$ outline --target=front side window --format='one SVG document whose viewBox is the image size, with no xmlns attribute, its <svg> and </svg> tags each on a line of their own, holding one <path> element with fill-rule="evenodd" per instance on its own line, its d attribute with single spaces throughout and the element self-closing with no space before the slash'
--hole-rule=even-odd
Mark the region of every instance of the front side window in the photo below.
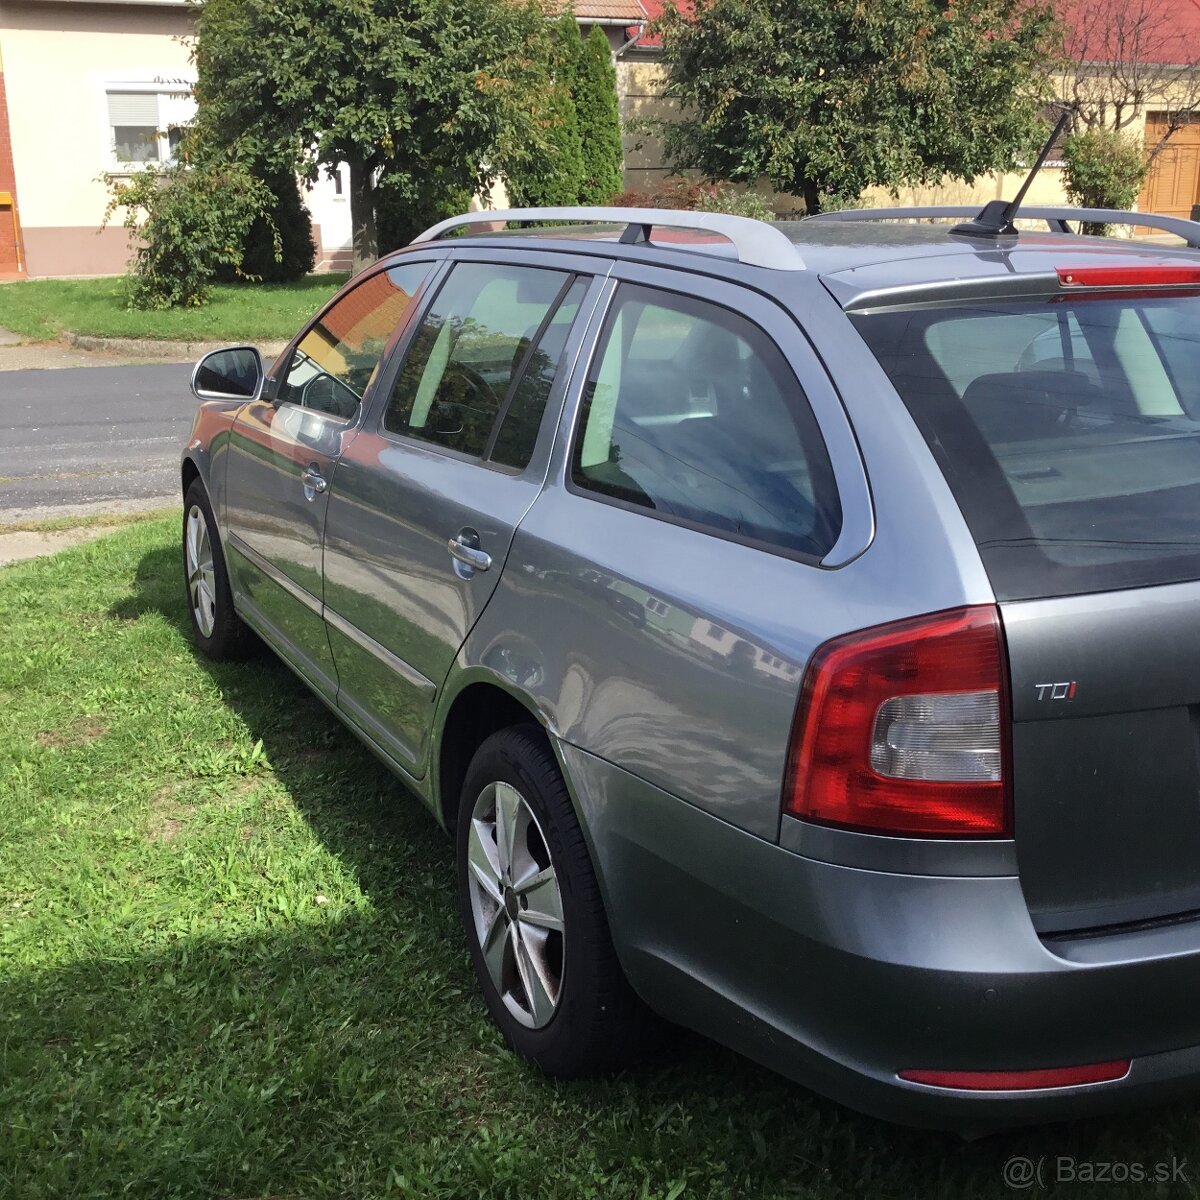
<svg viewBox="0 0 1200 1200">
<path fill-rule="evenodd" d="M 572 455 L 572 481 L 577 487 L 686 525 L 817 560 L 833 547 L 841 524 L 841 512 L 827 451 L 806 397 L 778 348 L 763 331 L 732 311 L 713 304 L 644 287 L 623 285 L 617 294 L 589 379 Z"/>
<path fill-rule="evenodd" d="M 383 354 L 413 303 L 416 294 L 433 269 L 432 263 L 409 263 L 374 274 L 355 286 L 319 317 L 302 338 L 293 354 L 277 399 L 346 419 L 354 417 L 368 386 L 378 370 Z"/>
<path fill-rule="evenodd" d="M 461 263 L 456 265 L 421 323 L 395 385 L 383 422 L 385 429 L 475 457 L 483 457 L 499 419 L 510 410 L 514 386 L 528 376 L 534 343 L 547 344 L 549 334 L 557 338 L 560 327 L 550 320 L 563 305 L 571 316 L 575 315 L 568 302 L 575 280 L 567 272 L 502 264 Z M 515 415 L 511 439 L 505 443 L 502 460 L 519 466 L 528 448 L 529 410 L 538 404 L 537 395 L 521 399 L 519 426 Z"/>
</svg>

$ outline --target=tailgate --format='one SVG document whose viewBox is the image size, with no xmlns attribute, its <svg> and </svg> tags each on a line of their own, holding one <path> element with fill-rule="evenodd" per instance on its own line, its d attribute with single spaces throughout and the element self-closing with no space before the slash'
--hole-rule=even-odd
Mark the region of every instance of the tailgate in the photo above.
<svg viewBox="0 0 1200 1200">
<path fill-rule="evenodd" d="M 1153 588 L 1002 604 L 1001 609 L 1009 651 L 1013 704 L 1014 820 L 1021 880 L 1034 922 L 1043 931 L 1077 929 L 1164 917 L 1200 909 L 1200 584 L 1190 583 Z"/>
</svg>

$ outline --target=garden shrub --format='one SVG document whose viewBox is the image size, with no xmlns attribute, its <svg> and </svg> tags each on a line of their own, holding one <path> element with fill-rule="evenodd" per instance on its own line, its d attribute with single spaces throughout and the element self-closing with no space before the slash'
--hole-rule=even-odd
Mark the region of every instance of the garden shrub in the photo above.
<svg viewBox="0 0 1200 1200">
<path fill-rule="evenodd" d="M 317 252 L 310 213 L 303 201 L 298 180 L 289 171 L 264 178 L 274 202 L 269 216 L 262 215 L 255 218 L 245 239 L 240 267 L 222 266 L 217 276 L 225 282 L 241 276 L 273 283 L 292 282 L 314 271 Z M 278 255 L 276 243 L 276 232 L 278 236 Z"/>
<path fill-rule="evenodd" d="M 1070 136 L 1063 141 L 1064 187 L 1069 199 L 1080 207 L 1128 210 L 1136 201 L 1149 168 L 1142 145 L 1137 141 L 1118 132 L 1096 127 Z M 1107 228 L 1104 224 L 1086 223 L 1084 232 L 1103 235 Z"/>
<path fill-rule="evenodd" d="M 137 241 L 130 265 L 130 306 L 145 309 L 202 306 L 208 299 L 217 272 L 224 267 L 242 275 L 245 241 L 257 217 L 269 221 L 274 198 L 265 183 L 239 162 L 227 162 L 147 168 L 127 178 L 106 176 L 111 195 L 104 219 L 106 225 L 120 208 L 125 210 L 124 225 Z M 271 233 L 278 249 L 278 232 Z"/>
</svg>

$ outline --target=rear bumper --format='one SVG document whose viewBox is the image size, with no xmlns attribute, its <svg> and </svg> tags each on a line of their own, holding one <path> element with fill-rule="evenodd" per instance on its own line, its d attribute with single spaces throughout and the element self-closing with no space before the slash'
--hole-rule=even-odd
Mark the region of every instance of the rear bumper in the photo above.
<svg viewBox="0 0 1200 1200">
<path fill-rule="evenodd" d="M 617 948 L 631 981 L 652 1008 L 850 1106 L 900 1123 L 975 1131 L 1090 1114 L 1200 1089 L 1200 923 L 1072 943 L 1038 939 L 1016 876 L 973 877 L 894 874 L 815 861 L 749 835 L 572 746 L 560 747 L 601 875 Z M 1115 1082 L 1034 1091 L 984 1092 L 932 1088 L 899 1079 L 903 1069 L 1016 1070 L 1087 1064 L 1131 1058 L 1129 1074 Z"/>
</svg>

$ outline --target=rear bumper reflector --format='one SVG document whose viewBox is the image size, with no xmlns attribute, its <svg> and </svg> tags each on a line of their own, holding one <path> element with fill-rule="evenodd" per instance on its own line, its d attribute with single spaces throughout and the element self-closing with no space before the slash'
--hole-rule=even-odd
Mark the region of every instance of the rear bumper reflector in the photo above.
<svg viewBox="0 0 1200 1200">
<path fill-rule="evenodd" d="M 1005 1091 L 1047 1089 L 1117 1081 L 1128 1075 L 1131 1062 L 1127 1059 L 1079 1066 L 1043 1069 L 1007 1071 L 957 1071 L 909 1069 L 898 1072 L 900 1079 L 933 1087 L 961 1090 L 988 1091 Z"/>
</svg>

